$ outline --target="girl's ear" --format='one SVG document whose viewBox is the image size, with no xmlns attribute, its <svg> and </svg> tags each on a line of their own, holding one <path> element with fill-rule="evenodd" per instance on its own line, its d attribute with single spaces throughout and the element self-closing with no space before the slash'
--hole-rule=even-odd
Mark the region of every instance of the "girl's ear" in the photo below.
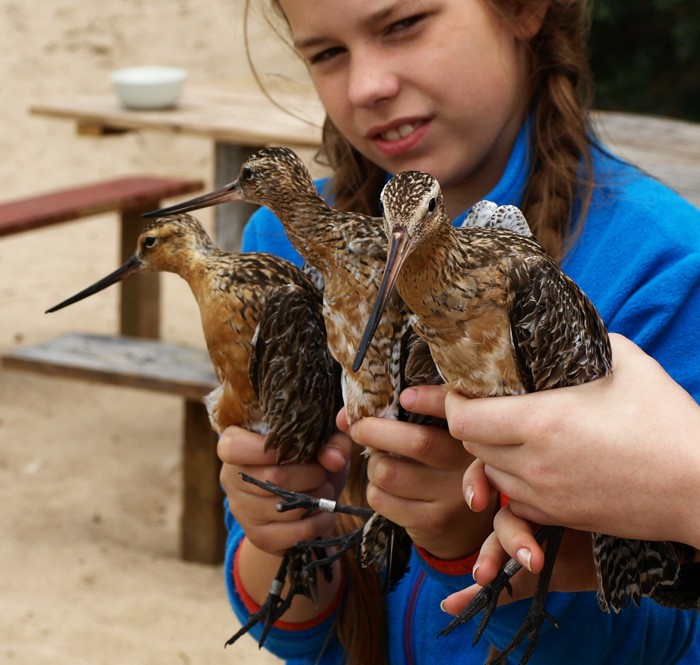
<svg viewBox="0 0 700 665">
<path fill-rule="evenodd" d="M 537 1 L 532 2 L 522 1 L 518 3 L 517 15 L 518 35 L 522 40 L 528 42 L 534 38 L 540 30 L 545 19 L 548 10 L 550 6 L 549 0 Z"/>
</svg>

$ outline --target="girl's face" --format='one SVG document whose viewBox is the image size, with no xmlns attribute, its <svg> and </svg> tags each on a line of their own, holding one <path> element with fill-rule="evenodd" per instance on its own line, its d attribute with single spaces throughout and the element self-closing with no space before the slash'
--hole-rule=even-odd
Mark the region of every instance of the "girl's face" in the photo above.
<svg viewBox="0 0 700 665">
<path fill-rule="evenodd" d="M 453 216 L 483 196 L 499 181 L 525 113 L 528 99 L 526 46 L 484 0 L 279 0 L 289 23 L 295 46 L 308 65 L 313 82 L 332 122 L 357 150 L 391 173 L 412 169 L 429 172 L 440 181 L 448 208 Z M 542 19 L 531 16 L 523 21 L 521 36 L 531 37 L 539 28 Z"/>
</svg>

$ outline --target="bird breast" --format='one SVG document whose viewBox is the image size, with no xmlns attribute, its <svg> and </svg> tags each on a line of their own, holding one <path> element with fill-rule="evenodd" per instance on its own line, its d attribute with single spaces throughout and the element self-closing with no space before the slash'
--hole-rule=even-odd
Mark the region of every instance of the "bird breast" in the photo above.
<svg viewBox="0 0 700 665">
<path fill-rule="evenodd" d="M 399 277 L 397 289 L 415 317 L 413 324 L 416 331 L 428 344 L 434 360 L 448 388 L 470 397 L 512 394 L 519 394 L 525 391 L 513 349 L 509 311 L 512 296 L 506 286 L 503 274 L 492 265 L 481 268 L 466 269 L 451 275 L 441 269 L 447 262 L 411 263 L 407 261 L 406 270 Z M 427 265 L 430 269 L 425 271 L 420 268 Z M 427 282 L 431 288 L 424 288 Z"/>
<path fill-rule="evenodd" d="M 509 320 L 506 311 L 493 309 L 444 328 L 427 327 L 422 321 L 415 321 L 414 328 L 427 342 L 434 360 L 448 388 L 469 397 L 521 394 L 525 391 L 513 351 Z"/>
</svg>

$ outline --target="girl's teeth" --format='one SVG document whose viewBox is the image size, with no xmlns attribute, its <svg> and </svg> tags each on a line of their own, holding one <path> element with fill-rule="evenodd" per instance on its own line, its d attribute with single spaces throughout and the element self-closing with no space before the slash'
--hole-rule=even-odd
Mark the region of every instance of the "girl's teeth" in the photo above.
<svg viewBox="0 0 700 665">
<path fill-rule="evenodd" d="M 402 124 L 398 129 L 393 129 L 386 132 L 382 133 L 382 138 L 389 141 L 395 141 L 408 135 L 415 129 L 415 124 Z"/>
</svg>

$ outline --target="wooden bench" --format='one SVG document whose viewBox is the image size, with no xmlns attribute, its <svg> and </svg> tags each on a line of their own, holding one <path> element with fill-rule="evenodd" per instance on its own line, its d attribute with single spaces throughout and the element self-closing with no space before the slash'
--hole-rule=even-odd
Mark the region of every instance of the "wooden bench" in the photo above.
<svg viewBox="0 0 700 665">
<path fill-rule="evenodd" d="M 196 180 L 144 176 L 118 178 L 92 184 L 65 189 L 0 204 L 0 237 L 27 231 L 108 212 L 119 212 L 121 221 L 120 262 L 127 260 L 134 252 L 138 236 L 145 225 L 141 213 L 159 208 L 164 199 L 183 195 L 202 189 L 202 181 Z M 120 284 L 120 330 L 121 334 L 149 338 L 159 337 L 160 317 L 160 300 L 159 279 L 156 273 L 142 275 L 139 279 L 126 281 Z"/>
<path fill-rule="evenodd" d="M 180 539 L 181 555 L 185 560 L 218 564 L 223 558 L 225 535 L 223 516 L 223 496 L 219 480 L 220 464 L 216 454 L 217 437 L 211 428 L 202 397 L 218 384 L 206 350 L 173 345 L 151 340 L 77 333 L 70 333 L 37 345 L 13 350 L 2 356 L 1 361 L 5 368 L 172 394 L 183 398 L 183 501 Z"/>
</svg>

